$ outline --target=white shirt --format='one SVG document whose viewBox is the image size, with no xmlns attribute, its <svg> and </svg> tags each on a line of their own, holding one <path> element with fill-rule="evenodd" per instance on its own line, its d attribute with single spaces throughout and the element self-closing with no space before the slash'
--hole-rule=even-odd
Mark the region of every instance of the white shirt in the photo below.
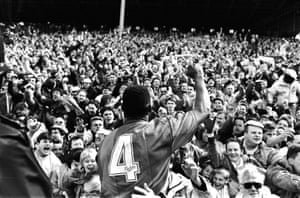
<svg viewBox="0 0 300 198">
<path fill-rule="evenodd" d="M 45 157 L 41 157 L 37 152 L 37 151 L 34 152 L 35 156 L 39 164 L 49 178 L 51 177 L 54 172 L 59 170 L 59 169 L 62 165 L 61 161 L 59 160 L 53 152 L 49 152 L 51 153 L 49 155 Z"/>
</svg>

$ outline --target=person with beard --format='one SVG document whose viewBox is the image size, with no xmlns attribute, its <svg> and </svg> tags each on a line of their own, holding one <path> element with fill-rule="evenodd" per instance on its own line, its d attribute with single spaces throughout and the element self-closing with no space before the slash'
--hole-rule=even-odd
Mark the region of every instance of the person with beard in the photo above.
<svg viewBox="0 0 300 198">
<path fill-rule="evenodd" d="M 62 165 L 61 161 L 55 155 L 52 151 L 51 152 L 53 142 L 49 134 L 47 133 L 41 133 L 37 138 L 36 149 L 34 153 L 35 156 L 40 166 L 43 170 L 46 175 L 50 180 L 53 188 L 53 193 L 57 193 L 58 189 L 58 172 L 60 169 Z"/>
</svg>

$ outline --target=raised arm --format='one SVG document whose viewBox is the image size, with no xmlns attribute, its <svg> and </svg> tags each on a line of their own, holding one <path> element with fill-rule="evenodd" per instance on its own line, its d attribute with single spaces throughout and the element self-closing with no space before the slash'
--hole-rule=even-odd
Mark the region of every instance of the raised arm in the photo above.
<svg viewBox="0 0 300 198">
<path fill-rule="evenodd" d="M 193 136 L 197 130 L 200 123 L 207 119 L 209 114 L 210 108 L 210 100 L 206 86 L 204 82 L 203 71 L 201 65 L 196 65 L 193 67 L 189 67 L 187 75 L 194 78 L 195 84 L 196 96 L 194 109 L 188 112 L 184 115 L 182 119 L 178 120 L 172 120 L 171 123 L 174 138 L 172 148 L 173 151 L 184 145 L 188 142 L 191 141 Z"/>
<path fill-rule="evenodd" d="M 204 79 L 204 74 L 202 66 L 200 64 L 196 64 L 194 68 L 196 73 L 194 76 L 195 84 L 196 96 L 194 109 L 204 113 L 204 112 L 209 113 L 211 105 L 209 96 L 208 91 L 205 84 Z"/>
<path fill-rule="evenodd" d="M 212 163 L 214 167 L 215 168 L 219 168 L 224 160 L 224 154 L 219 152 L 217 148 L 216 140 L 214 135 L 210 134 L 209 133 L 208 142 L 208 146 L 209 144 L 208 151 L 208 156 Z"/>
</svg>

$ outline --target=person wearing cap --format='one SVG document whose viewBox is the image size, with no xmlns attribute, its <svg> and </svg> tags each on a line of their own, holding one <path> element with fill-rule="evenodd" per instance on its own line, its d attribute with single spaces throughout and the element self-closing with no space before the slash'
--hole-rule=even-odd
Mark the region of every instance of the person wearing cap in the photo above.
<svg viewBox="0 0 300 198">
<path fill-rule="evenodd" d="M 239 181 L 241 185 L 241 189 L 239 193 L 237 194 L 235 198 L 280 198 L 276 195 L 273 195 L 268 187 L 264 185 L 265 177 L 265 170 L 257 167 L 255 165 L 251 164 L 246 164 L 245 166 L 239 175 Z"/>
<path fill-rule="evenodd" d="M 288 104 L 293 107 L 291 112 L 295 113 L 295 105 L 298 101 L 298 97 L 296 96 L 300 94 L 300 84 L 297 80 L 297 74 L 295 70 L 291 69 L 286 69 L 284 73 L 278 80 L 274 82 L 271 88 L 269 88 L 268 92 L 268 96 L 267 98 L 269 103 L 273 104 L 275 100 L 277 105 L 282 105 L 285 100 L 287 100 Z"/>
<path fill-rule="evenodd" d="M 263 145 L 262 138 L 262 131 L 263 125 L 256 121 L 251 120 L 246 123 L 245 126 L 244 136 L 242 141 L 236 138 L 230 138 L 226 140 L 225 147 L 225 152 L 221 152 L 217 149 L 217 145 L 216 134 L 212 133 L 208 133 L 208 155 L 213 164 L 214 168 L 220 168 L 222 167 L 228 169 L 230 173 L 230 180 L 228 184 L 230 196 L 235 196 L 238 191 L 239 182 L 238 177 L 245 165 L 250 162 L 257 165 L 257 166 L 264 167 L 264 163 L 266 163 L 267 159 L 265 159 L 269 153 L 272 148 L 267 148 Z M 252 150 L 249 149 L 250 145 Z"/>
<path fill-rule="evenodd" d="M 281 158 L 279 161 L 272 165 L 268 167 L 266 176 L 267 178 L 267 183 L 270 187 L 272 191 L 273 192 L 283 198 L 292 198 L 299 197 L 300 195 L 300 146 L 299 144 L 295 144 L 291 146 L 288 149 L 286 156 Z"/>
<path fill-rule="evenodd" d="M 272 158 L 276 153 L 276 151 L 272 148 L 267 146 L 263 141 L 263 133 L 264 125 L 257 121 L 253 120 L 250 120 L 246 122 L 245 127 L 244 138 L 242 144 L 243 152 L 247 159 L 246 161 L 251 162 L 261 167 L 266 168 L 271 162 L 272 164 Z"/>
</svg>

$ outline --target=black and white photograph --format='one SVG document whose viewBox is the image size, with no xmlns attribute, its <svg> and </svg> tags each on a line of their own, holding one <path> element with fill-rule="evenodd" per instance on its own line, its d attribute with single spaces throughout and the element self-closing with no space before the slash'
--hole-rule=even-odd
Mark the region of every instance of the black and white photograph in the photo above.
<svg viewBox="0 0 300 198">
<path fill-rule="evenodd" d="M 300 0 L 0 0 L 0 198 L 300 198 Z"/>
</svg>

